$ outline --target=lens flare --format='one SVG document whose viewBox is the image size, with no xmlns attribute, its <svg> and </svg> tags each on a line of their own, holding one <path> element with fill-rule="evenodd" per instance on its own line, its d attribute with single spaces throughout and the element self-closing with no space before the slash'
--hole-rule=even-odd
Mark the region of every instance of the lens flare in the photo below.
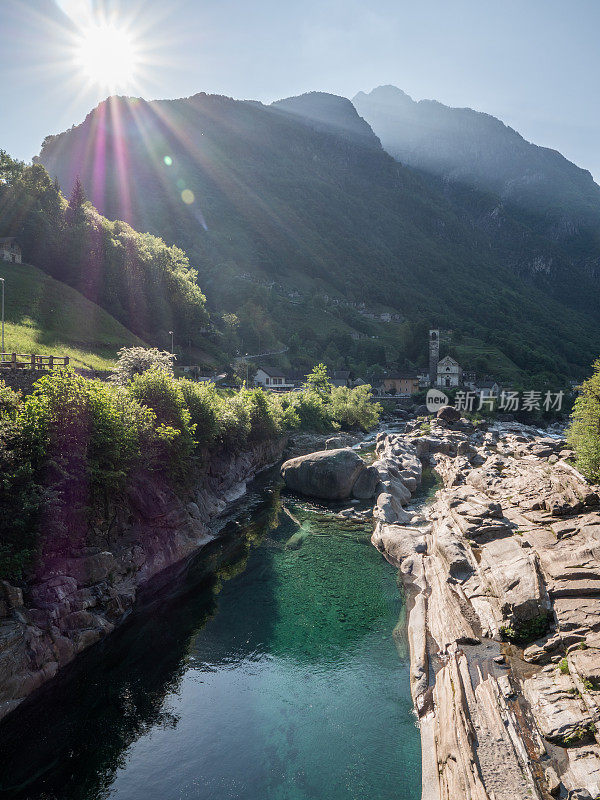
<svg viewBox="0 0 600 800">
<path fill-rule="evenodd" d="M 112 23 L 98 23 L 82 29 L 77 43 L 75 62 L 82 69 L 89 80 L 111 91 L 128 88 L 134 82 L 139 62 L 139 56 L 136 44 L 130 33 L 124 28 L 118 27 Z"/>
<path fill-rule="evenodd" d="M 195 199 L 194 193 L 190 190 L 189 189 L 185 189 L 181 194 L 182 199 L 184 203 L 189 205 L 193 203 Z"/>
</svg>

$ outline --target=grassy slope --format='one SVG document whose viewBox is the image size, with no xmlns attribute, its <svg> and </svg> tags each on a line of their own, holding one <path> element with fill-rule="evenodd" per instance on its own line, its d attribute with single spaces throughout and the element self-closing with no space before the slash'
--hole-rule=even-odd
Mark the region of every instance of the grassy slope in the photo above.
<svg viewBox="0 0 600 800">
<path fill-rule="evenodd" d="M 70 287 L 50 277 L 35 267 L 26 264 L 18 265 L 0 261 L 0 277 L 5 278 L 5 352 L 68 355 L 73 366 L 97 369 L 110 369 L 120 347 L 144 344 L 141 340 L 114 319 L 111 315 Z"/>
</svg>

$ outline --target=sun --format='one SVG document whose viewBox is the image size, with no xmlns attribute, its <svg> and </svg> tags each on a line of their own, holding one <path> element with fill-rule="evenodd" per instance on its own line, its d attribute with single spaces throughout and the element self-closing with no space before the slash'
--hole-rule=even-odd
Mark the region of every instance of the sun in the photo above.
<svg viewBox="0 0 600 800">
<path fill-rule="evenodd" d="M 76 47 L 75 61 L 90 81 L 112 92 L 113 91 L 130 87 L 134 81 L 139 63 L 139 56 L 135 40 L 126 29 L 118 27 L 111 23 L 102 23 L 93 25 L 81 31 Z"/>
</svg>

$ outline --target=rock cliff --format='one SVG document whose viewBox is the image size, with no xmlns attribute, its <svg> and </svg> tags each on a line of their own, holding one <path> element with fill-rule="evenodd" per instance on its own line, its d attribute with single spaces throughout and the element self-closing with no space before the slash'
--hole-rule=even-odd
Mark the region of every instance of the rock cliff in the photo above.
<svg viewBox="0 0 600 800">
<path fill-rule="evenodd" d="M 438 419 L 424 436 L 418 423 L 408 423 L 406 435 L 380 436 L 378 445 L 384 490 L 378 497 L 373 543 L 401 572 L 407 591 L 409 610 L 408 634 L 411 653 L 411 689 L 420 724 L 423 747 L 423 800 L 512 800 L 558 797 L 586 800 L 600 796 L 599 700 L 600 696 L 600 518 L 598 494 L 569 463 L 570 454 L 560 437 L 541 436 L 539 431 L 509 422 L 476 429 L 464 419 L 451 424 Z M 409 497 L 422 464 L 432 465 L 444 484 L 421 515 L 411 512 Z"/>
<path fill-rule="evenodd" d="M 133 605 L 139 588 L 162 571 L 184 561 L 215 536 L 207 524 L 223 511 L 228 503 L 242 494 L 246 484 L 259 470 L 281 458 L 285 439 L 256 444 L 242 453 L 212 455 L 206 462 L 193 490 L 183 498 L 165 483 L 142 475 L 131 484 L 118 507 L 107 509 L 103 517 L 95 520 L 86 533 L 84 543 L 72 544 L 67 548 L 49 535 L 43 538 L 43 547 L 36 574 L 24 589 L 0 581 L 0 719 L 17 707 L 19 703 L 83 651 L 109 633 L 121 622 Z"/>
</svg>

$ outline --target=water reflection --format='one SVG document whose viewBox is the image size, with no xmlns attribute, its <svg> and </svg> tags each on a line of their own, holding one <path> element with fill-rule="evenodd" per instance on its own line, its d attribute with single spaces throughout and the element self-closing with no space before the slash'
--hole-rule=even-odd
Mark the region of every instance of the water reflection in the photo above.
<svg viewBox="0 0 600 800">
<path fill-rule="evenodd" d="M 3 797 L 54 800 L 175 800 L 180 798 L 270 800 L 413 798 L 419 797 L 420 748 L 408 690 L 407 664 L 398 659 L 391 633 L 402 612 L 393 571 L 368 542 L 368 529 L 318 512 L 313 507 L 287 499 L 284 514 L 280 489 L 262 483 L 210 547 L 121 630 L 83 656 L 76 665 L 0 726 L 0 783 Z"/>
</svg>

